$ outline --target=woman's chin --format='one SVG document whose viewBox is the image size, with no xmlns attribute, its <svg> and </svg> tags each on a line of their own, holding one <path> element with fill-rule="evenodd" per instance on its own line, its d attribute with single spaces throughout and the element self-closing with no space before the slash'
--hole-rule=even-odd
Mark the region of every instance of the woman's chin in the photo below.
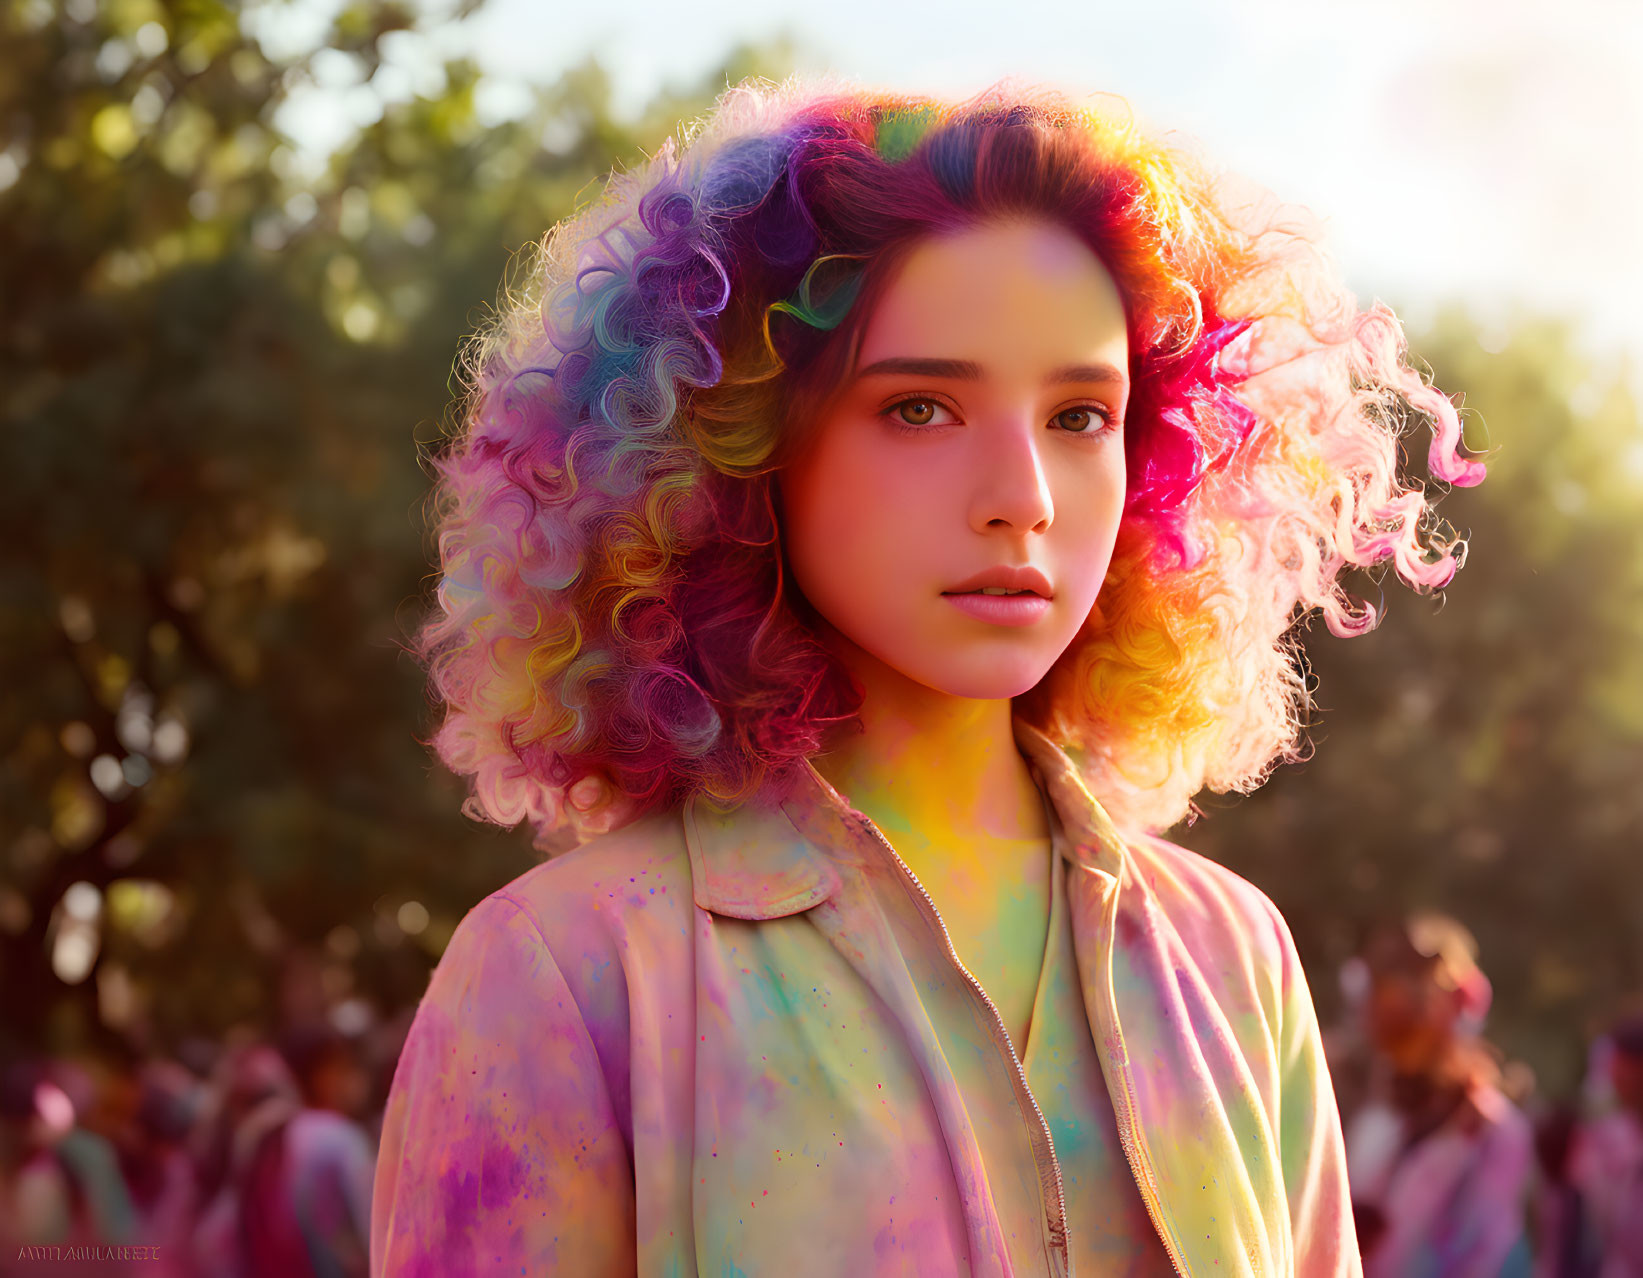
<svg viewBox="0 0 1643 1278">
<path fill-rule="evenodd" d="M 1041 661 L 984 659 L 971 661 L 946 663 L 938 668 L 924 671 L 917 678 L 928 686 L 951 696 L 976 700 L 1008 700 L 1028 692 L 1041 681 L 1049 667 Z"/>
</svg>

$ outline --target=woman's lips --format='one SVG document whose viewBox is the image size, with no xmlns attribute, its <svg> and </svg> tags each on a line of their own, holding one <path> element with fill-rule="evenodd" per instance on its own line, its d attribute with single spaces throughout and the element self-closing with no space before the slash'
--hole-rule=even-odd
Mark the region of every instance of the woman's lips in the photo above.
<svg viewBox="0 0 1643 1278">
<path fill-rule="evenodd" d="M 943 595 L 964 613 L 978 620 L 996 625 L 1021 627 L 1034 624 L 1047 614 L 1052 601 L 1036 593 L 1027 593 L 1012 595 L 988 595 L 978 592 L 948 593 Z"/>
</svg>

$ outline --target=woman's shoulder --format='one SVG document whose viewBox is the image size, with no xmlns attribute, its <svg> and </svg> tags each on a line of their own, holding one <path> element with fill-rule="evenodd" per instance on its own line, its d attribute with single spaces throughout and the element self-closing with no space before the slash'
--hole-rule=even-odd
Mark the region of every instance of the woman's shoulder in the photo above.
<svg viewBox="0 0 1643 1278">
<path fill-rule="evenodd" d="M 1261 888 L 1219 862 L 1157 835 L 1148 834 L 1126 839 L 1139 871 L 1155 895 L 1170 913 L 1218 920 L 1254 936 L 1266 937 L 1279 947 L 1290 945 L 1288 929 L 1277 906 Z"/>
<path fill-rule="evenodd" d="M 1224 865 L 1157 835 L 1125 838 L 1135 871 L 1147 886 L 1149 898 L 1201 972 L 1231 988 L 1244 990 L 1272 1014 L 1307 989 L 1303 969 L 1288 924 L 1266 892 Z"/>
<path fill-rule="evenodd" d="M 525 915 L 551 949 L 558 942 L 594 934 L 607 936 L 650 915 L 675 916 L 691 903 L 691 875 L 681 810 L 676 807 L 642 817 L 533 867 L 491 894 L 487 901 L 497 900 Z"/>
<path fill-rule="evenodd" d="M 475 1040 L 514 1042 L 524 1025 L 575 1013 L 606 1059 L 620 1059 L 632 988 L 630 966 L 636 950 L 644 957 L 637 969 L 647 972 L 687 967 L 672 961 L 691 941 L 691 880 L 678 809 L 640 818 L 530 869 L 480 900 L 457 925 L 432 975 L 418 1018 L 447 1018 Z"/>
<path fill-rule="evenodd" d="M 562 969 L 574 990 L 585 973 L 609 969 L 635 929 L 689 932 L 683 918 L 691 898 L 691 876 L 677 809 L 643 817 L 531 868 L 478 901 L 456 925 L 431 978 L 430 990 L 454 998 L 481 988 L 507 989 L 516 984 L 522 973 L 540 972 L 546 964 Z"/>
</svg>

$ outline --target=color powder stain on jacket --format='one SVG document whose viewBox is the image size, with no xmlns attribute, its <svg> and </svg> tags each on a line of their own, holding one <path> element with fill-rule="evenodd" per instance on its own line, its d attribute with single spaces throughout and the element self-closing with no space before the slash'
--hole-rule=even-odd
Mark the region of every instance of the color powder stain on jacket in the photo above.
<svg viewBox="0 0 1643 1278">
<path fill-rule="evenodd" d="M 512 1274 L 1047 1275 L 1180 1272 L 1190 1275 L 1359 1276 L 1339 1125 L 1309 994 L 1285 924 L 1259 890 L 1213 863 L 1157 838 L 1121 839 L 1061 748 L 1019 719 L 1015 735 L 1050 811 L 1065 950 L 1052 929 L 1035 1006 L 1055 1009 L 1032 1027 L 1020 1062 L 992 1005 L 959 965 L 934 907 L 878 830 L 815 772 L 783 807 L 718 814 L 700 805 L 639 821 L 529 872 L 475 906 L 456 931 L 416 1015 L 388 1100 L 373 1205 L 372 1274 Z M 1065 1099 L 1074 1079 L 1100 1076 L 1107 1094 Z"/>
</svg>

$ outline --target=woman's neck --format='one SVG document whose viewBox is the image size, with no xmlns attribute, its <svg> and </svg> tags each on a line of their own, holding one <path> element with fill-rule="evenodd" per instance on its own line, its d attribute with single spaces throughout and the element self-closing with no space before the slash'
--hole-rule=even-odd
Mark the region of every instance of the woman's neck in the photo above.
<svg viewBox="0 0 1643 1278">
<path fill-rule="evenodd" d="M 896 846 L 928 844 L 953 850 L 984 848 L 988 843 L 1048 839 L 1049 828 L 1041 797 L 1014 739 L 1011 700 L 974 700 L 950 695 L 917 683 L 858 649 L 840 653 L 866 692 L 860 715 L 862 730 L 811 761 L 820 773 L 855 807 L 873 819 Z"/>
</svg>

